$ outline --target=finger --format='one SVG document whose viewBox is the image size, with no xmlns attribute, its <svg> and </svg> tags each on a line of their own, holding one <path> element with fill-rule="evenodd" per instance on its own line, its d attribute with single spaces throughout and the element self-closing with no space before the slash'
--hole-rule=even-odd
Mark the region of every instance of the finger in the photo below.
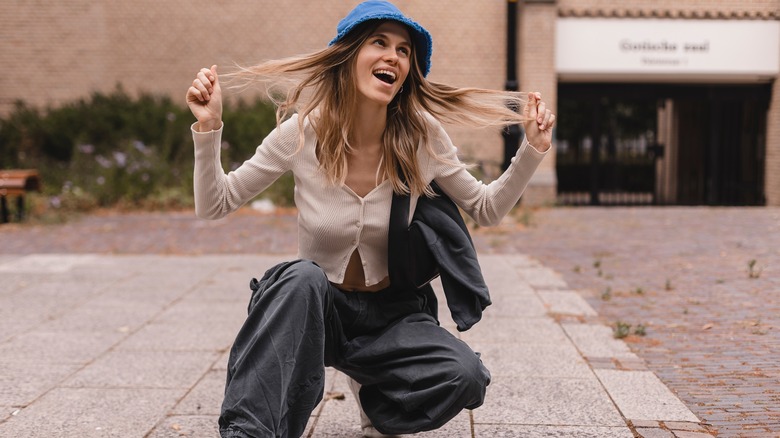
<svg viewBox="0 0 780 438">
<path fill-rule="evenodd" d="M 210 98 L 210 94 L 208 90 L 201 80 L 196 78 L 193 82 L 192 87 L 194 88 L 201 94 L 202 98 L 201 100 L 209 100 Z"/>
<path fill-rule="evenodd" d="M 544 114 L 542 118 L 542 122 L 540 124 L 540 129 L 544 131 L 545 127 L 549 126 L 549 122 L 551 115 L 552 117 L 552 112 L 549 110 L 545 110 Z"/>
<path fill-rule="evenodd" d="M 535 93 L 529 92 L 527 96 L 528 97 L 526 105 L 524 109 L 525 116 L 534 121 L 538 115 L 537 111 L 537 107 L 538 101 Z"/>
<path fill-rule="evenodd" d="M 217 65 L 215 64 L 216 65 L 212 65 L 210 69 L 211 79 L 212 83 L 216 86 L 216 85 L 218 82 Z"/>
<path fill-rule="evenodd" d="M 557 118 L 554 114 L 551 114 L 547 125 L 551 130 L 554 126 Z"/>
<path fill-rule="evenodd" d="M 221 88 L 219 78 L 219 76 L 217 72 L 217 65 L 212 65 L 211 69 L 210 70 L 210 75 L 212 79 L 213 88 L 213 92 L 219 93 L 218 94 L 217 98 L 221 98 Z"/>
<path fill-rule="evenodd" d="M 210 74 L 211 74 L 209 70 L 205 69 L 204 69 L 199 72 L 198 73 L 196 77 L 206 88 L 209 93 L 213 90 L 213 85 L 211 79 L 209 78 Z"/>
<path fill-rule="evenodd" d="M 544 117 L 546 113 L 546 105 L 544 102 L 540 102 L 537 106 L 537 123 L 542 124 L 543 124 Z"/>
<path fill-rule="evenodd" d="M 192 86 L 188 88 L 188 89 L 186 98 L 188 103 L 189 102 L 203 102 L 204 100 L 201 92 L 193 86 Z"/>
</svg>

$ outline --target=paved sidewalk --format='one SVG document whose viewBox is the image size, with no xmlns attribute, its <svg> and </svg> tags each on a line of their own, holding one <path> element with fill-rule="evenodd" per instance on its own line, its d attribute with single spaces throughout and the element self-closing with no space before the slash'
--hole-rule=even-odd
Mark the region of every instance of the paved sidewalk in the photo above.
<svg viewBox="0 0 780 438">
<path fill-rule="evenodd" d="M 216 437 L 216 423 L 224 381 L 227 351 L 245 316 L 249 280 L 286 256 L 116 256 L 81 254 L 35 254 L 22 256 L 0 255 L 0 437 Z M 440 430 L 419 435 L 430 437 L 635 437 L 710 437 L 699 420 L 622 342 L 613 339 L 611 329 L 600 324 L 594 310 L 552 270 L 523 255 L 485 255 L 480 258 L 494 301 L 480 324 L 459 336 L 481 354 L 493 377 L 484 406 L 465 412 Z M 359 437 L 357 407 L 342 375 L 329 369 L 325 401 L 314 411 L 306 437 Z M 442 325 L 455 331 L 446 308 L 441 308 Z"/>
</svg>

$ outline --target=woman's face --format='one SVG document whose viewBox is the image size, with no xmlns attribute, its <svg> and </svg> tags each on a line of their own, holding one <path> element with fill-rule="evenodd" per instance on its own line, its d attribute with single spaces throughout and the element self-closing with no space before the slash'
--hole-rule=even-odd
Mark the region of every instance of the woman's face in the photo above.
<svg viewBox="0 0 780 438">
<path fill-rule="evenodd" d="M 372 33 L 359 50 L 355 63 L 357 88 L 360 98 L 387 106 L 395 96 L 408 76 L 412 53 L 412 47 L 409 34 L 405 26 L 392 20 L 383 23 Z"/>
</svg>

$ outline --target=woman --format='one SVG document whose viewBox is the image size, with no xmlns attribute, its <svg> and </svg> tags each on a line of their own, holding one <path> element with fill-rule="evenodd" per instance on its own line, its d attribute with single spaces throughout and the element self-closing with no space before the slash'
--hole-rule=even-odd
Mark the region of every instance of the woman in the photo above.
<svg viewBox="0 0 780 438">
<path fill-rule="evenodd" d="M 299 212 L 299 259 L 272 267 L 259 282 L 253 278 L 249 314 L 231 351 L 224 402 L 219 422 L 222 437 L 297 437 L 303 433 L 309 416 L 323 395 L 324 366 L 333 366 L 351 377 L 361 409 L 364 436 L 403 434 L 439 428 L 463 409 L 481 406 L 490 376 L 477 355 L 467 345 L 440 327 L 423 293 L 391 284 L 388 273 L 388 230 L 393 193 L 410 195 L 412 212 L 419 198 L 432 196 L 432 182 L 480 224 L 495 224 L 515 205 L 550 144 L 555 119 L 536 93 L 520 94 L 476 89 L 459 89 L 425 80 L 430 69 L 431 39 L 429 32 L 384 0 L 362 2 L 339 23 L 336 36 L 327 48 L 309 55 L 264 63 L 237 73 L 233 76 L 263 80 L 272 86 L 292 82 L 284 100 L 278 102 L 278 126 L 257 149 L 255 155 L 226 176 L 220 164 L 222 94 L 216 66 L 200 71 L 187 93 L 187 102 L 198 121 L 192 127 L 195 146 L 195 193 L 197 214 L 202 218 L 217 219 L 244 205 L 286 171 L 294 172 L 295 202 Z M 473 178 L 462 164 L 440 122 L 487 126 L 523 122 L 527 136 L 511 165 L 499 179 L 486 186 Z M 518 115 L 506 107 L 525 108 Z"/>
</svg>

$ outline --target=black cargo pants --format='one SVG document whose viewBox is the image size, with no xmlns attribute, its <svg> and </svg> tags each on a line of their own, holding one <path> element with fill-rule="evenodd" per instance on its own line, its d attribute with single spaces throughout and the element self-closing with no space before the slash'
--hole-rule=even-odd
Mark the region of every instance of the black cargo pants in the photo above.
<svg viewBox="0 0 780 438">
<path fill-rule="evenodd" d="M 219 422 L 220 434 L 225 438 L 297 437 L 302 436 L 310 414 L 323 397 L 325 366 L 332 366 L 361 383 L 360 398 L 363 408 L 377 430 L 386 434 L 406 434 L 439 428 L 465 408 L 476 408 L 482 404 L 490 376 L 477 355 L 467 345 L 439 326 L 437 320 L 427 310 L 425 295 L 388 289 L 374 293 L 344 293 L 330 284 L 321 268 L 312 262 L 299 260 L 280 264 L 268 270 L 260 281 L 252 280 L 253 293 L 248 308 L 248 317 L 240 331 L 230 352 L 224 401 Z"/>
</svg>

